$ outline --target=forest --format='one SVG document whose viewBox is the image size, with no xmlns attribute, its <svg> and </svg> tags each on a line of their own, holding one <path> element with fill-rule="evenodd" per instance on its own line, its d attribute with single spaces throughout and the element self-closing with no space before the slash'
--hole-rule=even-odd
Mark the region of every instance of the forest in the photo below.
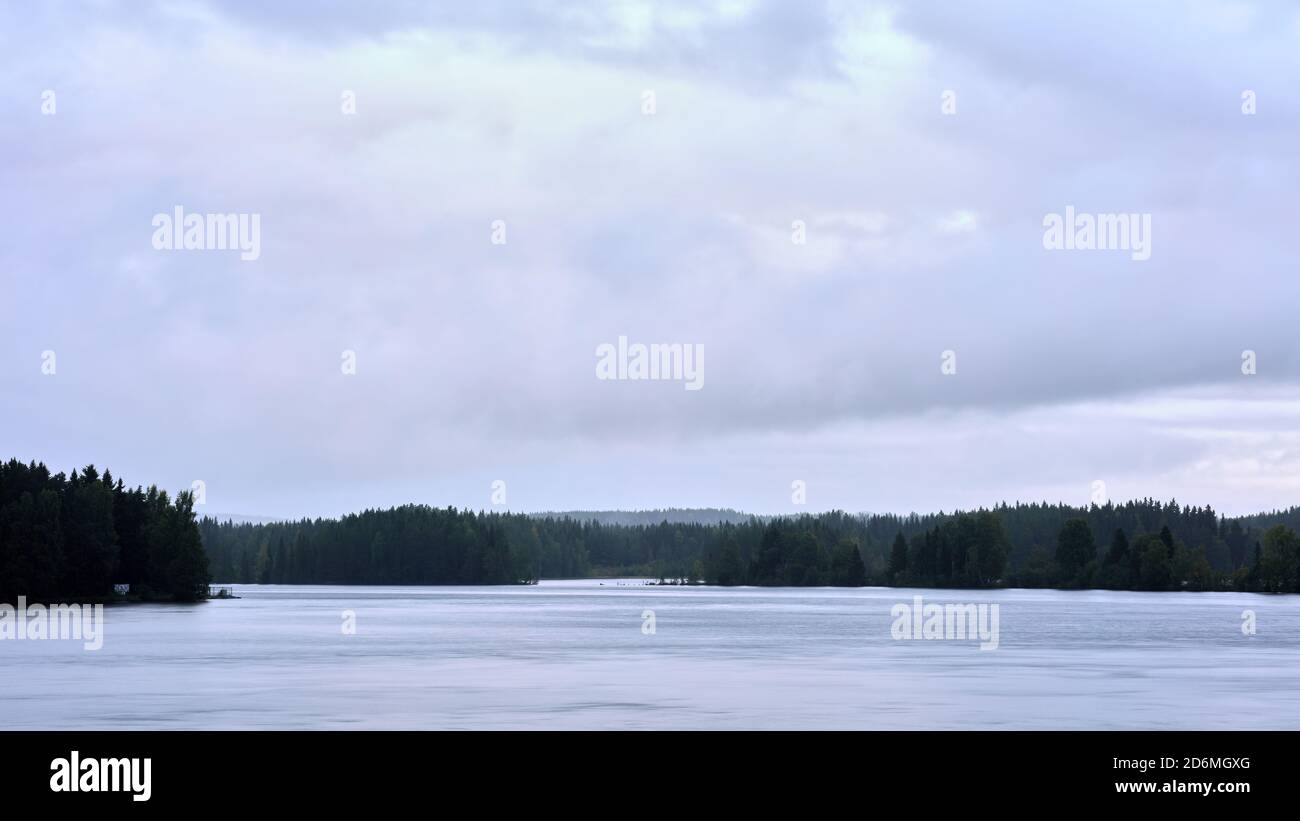
<svg viewBox="0 0 1300 821">
<path fill-rule="evenodd" d="M 155 487 L 130 489 L 106 470 L 102 475 L 91 465 L 67 475 L 51 473 L 43 464 L 12 461 L 0 465 L 0 602 L 13 602 L 22 595 L 34 602 L 111 600 L 115 584 L 128 584 L 133 599 L 194 601 L 208 596 L 209 567 L 193 510 L 193 497 L 185 491 L 172 498 Z"/>
<path fill-rule="evenodd" d="M 67 475 L 51 473 L 43 464 L 10 461 L 0 466 L 0 601 L 108 599 L 117 584 L 130 585 L 132 598 L 190 601 L 207 597 L 209 582 L 281 584 L 528 584 L 542 578 L 641 577 L 676 583 L 791 586 L 1041 587 L 1152 590 L 1232 590 L 1279 593 L 1300 592 L 1300 508 L 1229 519 L 1210 509 L 1148 499 L 1085 507 L 1040 503 L 1008 505 L 974 511 L 913 515 L 827 513 L 745 518 L 730 510 L 720 522 L 677 510 L 655 524 L 635 515 L 622 524 L 564 515 L 532 515 L 410 505 L 325 519 L 255 524 L 196 518 L 193 495 L 134 487 L 91 465 Z"/>
<path fill-rule="evenodd" d="M 727 585 L 993 587 L 1007 586 L 1155 590 L 1234 590 L 1296 592 L 1300 547 L 1294 528 L 1300 523 L 1300 508 L 1242 518 L 1223 518 L 1212 510 L 1144 499 L 1118 505 L 1004 504 L 987 510 L 919 515 L 855 515 L 839 512 L 704 523 L 612 524 L 567 516 L 509 514 L 412 505 L 327 519 L 267 524 L 236 524 L 205 518 L 198 523 L 217 579 L 224 582 L 363 584 L 480 584 L 527 583 L 543 578 L 639 576 L 668 581 Z"/>
</svg>

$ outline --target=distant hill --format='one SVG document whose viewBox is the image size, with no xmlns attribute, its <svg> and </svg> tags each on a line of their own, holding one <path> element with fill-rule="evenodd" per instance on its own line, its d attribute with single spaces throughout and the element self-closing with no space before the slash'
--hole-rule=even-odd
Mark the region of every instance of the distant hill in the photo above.
<svg viewBox="0 0 1300 821">
<path fill-rule="evenodd" d="M 205 513 L 201 516 L 213 519 L 218 522 L 230 522 L 234 524 L 271 524 L 286 521 L 282 518 L 257 515 L 226 513 Z"/>
<path fill-rule="evenodd" d="M 662 509 L 627 511 L 612 510 L 600 511 L 557 511 L 529 514 L 535 518 L 566 518 L 578 521 L 594 521 L 602 524 L 627 526 L 660 524 L 666 521 L 671 524 L 693 524 L 714 525 L 722 523 L 740 524 L 755 519 L 768 518 L 744 513 L 731 509 L 708 508 Z"/>
</svg>

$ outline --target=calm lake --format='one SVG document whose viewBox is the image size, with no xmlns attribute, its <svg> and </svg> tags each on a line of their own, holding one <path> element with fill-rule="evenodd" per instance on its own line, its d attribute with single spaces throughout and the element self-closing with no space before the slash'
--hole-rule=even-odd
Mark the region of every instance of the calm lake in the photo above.
<svg viewBox="0 0 1300 821">
<path fill-rule="evenodd" d="M 132 605 L 106 608 L 103 649 L 89 653 L 76 641 L 0 641 L 0 726 L 7 729 L 354 728 L 1300 728 L 1300 596 L 1200 593 L 646 587 L 638 581 L 548 581 L 532 587 L 410 587 L 234 586 L 241 599 L 186 606 Z M 999 647 L 983 651 L 975 640 L 895 640 L 891 608 L 918 595 L 929 603 L 998 604 Z M 1255 611 L 1257 634 L 1242 635 L 1244 610 Z M 345 610 L 355 613 L 355 635 L 344 634 Z"/>
</svg>

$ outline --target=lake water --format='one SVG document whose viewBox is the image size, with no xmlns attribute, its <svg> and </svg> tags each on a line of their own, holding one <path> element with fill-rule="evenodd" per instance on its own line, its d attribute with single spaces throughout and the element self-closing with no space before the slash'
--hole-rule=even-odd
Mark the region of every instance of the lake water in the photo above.
<svg viewBox="0 0 1300 821">
<path fill-rule="evenodd" d="M 1300 596 L 1271 597 L 1247 594 L 863 589 L 682 588 L 584 580 L 544 582 L 533 587 L 402 587 L 234 586 L 241 599 L 186 606 L 131 605 L 106 608 L 104 647 L 91 653 L 72 641 L 0 641 L 0 727 L 9 729 L 352 728 L 1300 728 Z M 999 647 L 981 651 L 978 640 L 894 640 L 890 608 L 919 594 L 928 603 L 998 603 Z M 1257 634 L 1242 635 L 1242 612 L 1256 613 Z M 355 635 L 342 632 L 346 610 L 355 612 Z M 654 633 L 647 633 L 646 610 L 654 611 Z"/>
</svg>

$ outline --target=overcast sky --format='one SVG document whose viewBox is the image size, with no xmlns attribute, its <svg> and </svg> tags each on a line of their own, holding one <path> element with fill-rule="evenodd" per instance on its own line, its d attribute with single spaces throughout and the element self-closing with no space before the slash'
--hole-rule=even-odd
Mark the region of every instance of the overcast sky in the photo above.
<svg viewBox="0 0 1300 821">
<path fill-rule="evenodd" d="M 0 11 L 0 453 L 66 470 L 92 462 L 129 480 L 176 490 L 206 483 L 206 511 L 295 518 L 412 502 L 485 508 L 499 479 L 511 510 L 727 506 L 754 512 L 947 510 L 1021 499 L 1088 503 L 1096 480 L 1115 501 L 1147 495 L 1241 513 L 1300 503 L 1300 234 L 1295 196 L 1300 187 L 1300 9 L 1290 2 L 839 4 L 745 2 L 468 4 L 247 2 L 6 3 Z M 233 250 L 155 250 L 153 219 L 174 210 L 260 216 L 260 257 L 246 262 Z M 1044 216 L 1065 210 L 1151 215 L 1150 259 L 1121 250 L 1045 250 Z M 703 383 L 596 379 L 597 346 L 627 340 L 704 346 Z M 791 503 L 793 481 L 806 482 L 806 506 Z M 1257 373 L 1242 374 L 1245 350 L 1255 351 Z M 944 351 L 955 352 L 956 373 L 942 373 Z"/>
</svg>

